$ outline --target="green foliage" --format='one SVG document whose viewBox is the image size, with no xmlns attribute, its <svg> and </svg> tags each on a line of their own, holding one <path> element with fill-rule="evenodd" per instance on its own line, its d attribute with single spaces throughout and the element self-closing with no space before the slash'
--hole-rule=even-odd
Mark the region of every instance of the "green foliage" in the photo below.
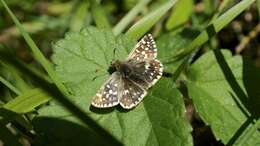
<svg viewBox="0 0 260 146">
<path fill-rule="evenodd" d="M 92 98 L 108 76 L 107 70 L 111 61 L 114 59 L 124 59 L 130 50 L 134 47 L 134 43 L 126 38 L 125 36 L 115 37 L 111 31 L 101 30 L 91 27 L 83 30 L 79 33 L 71 33 L 66 35 L 65 39 L 58 42 L 54 45 L 55 50 L 53 60 L 56 65 L 56 71 L 62 80 L 74 95 L 70 97 L 71 99 L 97 122 L 112 134 L 125 145 L 149 145 L 153 143 L 159 145 L 169 145 L 173 144 L 178 145 L 192 145 L 191 135 L 189 134 L 191 128 L 184 118 L 184 105 L 181 97 L 182 97 L 178 90 L 172 88 L 172 84 L 169 79 L 162 79 L 156 86 L 151 89 L 149 94 L 139 106 L 133 110 L 129 111 L 122 111 L 122 109 L 100 110 L 90 109 L 90 105 Z M 54 117 L 69 120 L 81 124 L 69 111 L 65 110 L 62 106 L 54 104 L 55 105 L 43 107 L 39 111 L 39 117 Z M 113 58 L 113 48 L 116 48 L 115 54 L 116 58 Z M 92 78 L 99 76 L 96 80 Z M 164 89 L 164 93 L 160 91 Z"/>
<path fill-rule="evenodd" d="M 244 123 L 246 126 L 243 130 L 245 133 L 252 125 L 252 119 L 248 117 L 259 117 L 259 112 L 260 94 L 256 87 L 259 87 L 260 77 L 256 74 L 260 74 L 260 69 L 255 67 L 246 59 L 239 56 L 232 57 L 231 53 L 225 50 L 223 51 L 212 51 L 204 55 L 191 66 L 188 75 L 189 81 L 187 82 L 189 95 L 192 99 L 196 108 L 200 115 L 207 124 L 211 126 L 216 137 L 220 139 L 226 144 L 236 135 L 240 135 L 243 133 L 238 130 Z M 259 140 L 260 132 L 256 130 L 251 136 L 243 145 L 249 145 L 247 146 L 256 145 L 260 142 Z"/>
<path fill-rule="evenodd" d="M 187 96 L 192 99 L 196 111 L 204 123 L 210 127 L 216 139 L 227 145 L 259 145 L 260 109 L 259 73 L 260 69 L 255 67 L 248 59 L 237 55 L 233 56 L 229 51 L 217 48 L 216 45 L 204 44 L 208 41 L 251 5 L 256 0 L 243 0 L 229 8 L 232 0 L 223 1 L 216 7 L 218 3 L 208 0 L 200 2 L 206 6 L 202 16 L 195 14 L 193 7 L 198 5 L 191 0 L 160 0 L 152 1 L 148 0 L 136 1 L 123 0 L 122 5 L 131 4 L 127 9 L 133 7 L 127 14 L 114 16 L 118 11 L 126 13 L 120 5 L 110 1 L 102 2 L 94 0 L 88 1 L 63 2 L 62 0 L 50 4 L 46 11 L 55 17 L 48 16 L 44 17 L 44 21 L 37 19 L 28 23 L 20 23 L 16 17 L 6 4 L 4 0 L 0 0 L 9 15 L 17 27 L 13 36 L 19 37 L 18 29 L 28 46 L 34 59 L 30 65 L 13 56 L 14 55 L 3 50 L 9 49 L 4 45 L 0 47 L 0 82 L 6 87 L 0 95 L 6 98 L 0 98 L 0 139 L 8 145 L 18 145 L 17 136 L 13 136 L 5 124 L 18 123 L 30 131 L 33 126 L 37 136 L 33 140 L 33 145 L 111 145 L 180 145 L 188 146 L 194 143 L 191 135 L 192 127 L 185 117 L 185 101 Z M 137 40 L 149 31 L 155 35 L 158 52 L 158 59 L 163 63 L 165 73 L 169 74 L 162 77 L 158 83 L 149 90 L 148 94 L 140 104 L 132 110 L 124 110 L 118 106 L 110 109 L 98 109 L 90 106 L 91 100 L 103 83 L 109 76 L 108 69 L 112 61 L 117 59 L 124 60 L 135 45 Z M 59 40 L 53 44 L 51 63 L 45 55 L 49 57 L 48 51 L 37 46 L 29 34 L 36 34 L 44 30 L 57 28 L 62 27 L 57 39 Z M 33 4 L 23 1 L 27 6 L 21 10 L 31 11 L 28 7 Z M 65 38 L 60 40 L 60 35 L 64 34 L 66 30 L 72 31 L 65 34 Z M 11 0 L 8 4 L 15 4 L 18 0 Z M 205 53 L 209 47 L 216 50 Z M 0 27 L 7 25 L 0 23 Z M 52 38 L 47 32 L 46 36 Z M 198 50 L 204 47 L 203 51 Z M 259 10 L 259 0 L 257 4 Z M 0 41 L 4 38 L 0 36 Z"/>
</svg>

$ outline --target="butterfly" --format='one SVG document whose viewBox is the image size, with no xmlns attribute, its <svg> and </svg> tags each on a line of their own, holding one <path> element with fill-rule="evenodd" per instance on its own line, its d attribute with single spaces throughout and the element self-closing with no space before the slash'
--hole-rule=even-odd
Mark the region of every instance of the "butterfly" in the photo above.
<svg viewBox="0 0 260 146">
<path fill-rule="evenodd" d="M 95 107 L 100 108 L 106 108 L 115 106 L 119 104 L 125 109 L 131 109 L 138 105 L 147 94 L 147 90 L 157 82 L 161 78 L 163 71 L 163 66 L 159 60 L 157 60 L 157 50 L 155 42 L 151 34 L 147 34 L 139 41 L 133 49 L 128 56 L 126 60 L 122 61 L 117 60 L 112 63 L 110 67 L 115 70 L 105 82 L 101 87 L 94 97 L 91 104 Z"/>
</svg>

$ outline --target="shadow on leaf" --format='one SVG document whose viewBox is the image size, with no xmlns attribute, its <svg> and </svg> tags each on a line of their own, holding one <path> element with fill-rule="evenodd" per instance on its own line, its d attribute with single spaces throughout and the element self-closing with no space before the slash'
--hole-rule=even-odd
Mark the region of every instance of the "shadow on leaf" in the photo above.
<svg viewBox="0 0 260 146">
<path fill-rule="evenodd" d="M 102 141 L 104 140 L 98 138 L 98 135 L 86 127 L 77 124 L 69 121 L 55 118 L 47 117 L 41 117 L 39 118 L 35 118 L 33 121 L 34 129 L 38 134 L 34 141 L 33 145 L 42 146 L 67 146 L 74 145 L 72 146 L 92 145 L 106 145 L 105 141 Z"/>
<path fill-rule="evenodd" d="M 225 78 L 233 91 L 235 95 L 234 96 L 231 92 L 231 96 L 234 100 L 237 105 L 247 118 L 247 120 L 243 123 L 230 140 L 227 145 L 233 145 L 238 138 L 242 135 L 245 130 L 250 124 L 254 124 L 254 121 L 259 119 L 260 113 L 260 91 L 256 88 L 260 88 L 260 76 L 256 74 L 260 71 L 258 68 L 254 67 L 252 62 L 245 58 L 243 58 L 243 75 L 242 77 L 246 92 L 244 91 L 237 81 L 231 69 L 225 59 L 224 56 L 220 50 L 215 50 L 214 53 L 216 59 L 225 77 Z"/>
<path fill-rule="evenodd" d="M 23 65 L 20 61 L 16 60 L 11 54 L 4 51 L 0 51 L 0 56 L 2 60 L 14 66 L 18 69 L 23 73 L 31 77 L 36 84 L 47 92 L 52 97 L 60 103 L 67 109 L 77 117 L 82 122 L 90 127 L 92 131 L 98 134 L 98 136 L 99 136 L 103 138 L 103 140 L 107 142 L 107 145 L 123 145 L 109 133 L 99 125 L 92 119 L 81 109 L 73 104 L 68 98 L 64 96 L 62 92 L 58 90 L 58 88 L 53 84 L 52 84 L 41 78 L 34 73 Z"/>
</svg>

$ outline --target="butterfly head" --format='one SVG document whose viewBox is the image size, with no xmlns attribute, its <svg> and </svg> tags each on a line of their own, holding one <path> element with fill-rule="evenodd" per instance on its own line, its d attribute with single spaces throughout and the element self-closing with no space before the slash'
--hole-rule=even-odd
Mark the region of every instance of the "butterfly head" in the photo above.
<svg viewBox="0 0 260 146">
<path fill-rule="evenodd" d="M 111 74 L 116 71 L 119 71 L 117 72 L 121 73 L 122 77 L 125 78 L 129 77 L 133 72 L 130 65 L 126 62 L 122 62 L 118 60 L 115 60 L 115 62 L 114 60 L 109 68 L 108 72 Z"/>
</svg>

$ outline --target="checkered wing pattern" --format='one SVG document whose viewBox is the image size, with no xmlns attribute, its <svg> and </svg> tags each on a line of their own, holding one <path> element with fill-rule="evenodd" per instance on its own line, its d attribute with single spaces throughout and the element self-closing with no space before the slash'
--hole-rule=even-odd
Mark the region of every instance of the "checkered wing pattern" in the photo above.
<svg viewBox="0 0 260 146">
<path fill-rule="evenodd" d="M 148 59 L 155 59 L 157 56 L 157 50 L 155 42 L 151 34 L 148 34 L 144 36 L 137 44 L 129 55 L 128 58 L 129 59 L 141 60 Z"/>
<path fill-rule="evenodd" d="M 119 91 L 119 87 L 121 83 L 121 76 L 119 72 L 114 72 L 109 78 L 101 87 L 99 91 L 98 91 L 93 99 L 91 104 L 96 107 L 101 108 L 113 107 L 114 106 L 118 104 L 119 104 L 119 97 L 118 95 Z"/>
<path fill-rule="evenodd" d="M 121 92 L 119 93 L 121 94 L 120 99 L 120 104 L 123 108 L 128 109 L 130 109 L 134 107 L 141 102 L 142 99 L 146 96 L 147 92 L 147 91 L 132 81 L 127 79 L 124 79 L 123 83 L 123 87 Z"/>
<path fill-rule="evenodd" d="M 143 74 L 144 81 L 148 83 L 148 88 L 149 88 L 157 82 L 161 77 L 163 72 L 163 67 L 159 60 L 153 59 L 155 60 L 147 60 L 145 64 L 145 68 Z"/>
<path fill-rule="evenodd" d="M 129 66 L 131 66 L 133 72 L 130 76 L 129 79 L 146 89 L 150 88 L 153 85 L 161 78 L 163 70 L 163 67 L 161 63 L 156 59 L 140 61 L 136 61 L 136 60 L 131 59 L 126 62 Z"/>
</svg>

